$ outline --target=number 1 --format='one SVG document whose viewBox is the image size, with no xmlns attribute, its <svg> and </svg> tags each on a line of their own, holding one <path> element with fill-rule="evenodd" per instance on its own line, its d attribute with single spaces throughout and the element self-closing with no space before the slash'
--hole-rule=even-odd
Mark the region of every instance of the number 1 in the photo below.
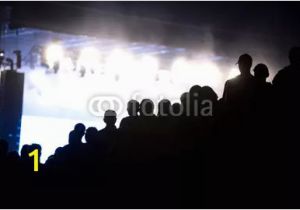
<svg viewBox="0 0 300 210">
<path fill-rule="evenodd" d="M 30 154 L 29 152 L 29 157 L 32 157 L 33 155 L 34 159 L 34 172 L 38 172 L 39 164 L 38 157 L 39 159 L 38 154 L 38 149 L 33 150 Z"/>
</svg>

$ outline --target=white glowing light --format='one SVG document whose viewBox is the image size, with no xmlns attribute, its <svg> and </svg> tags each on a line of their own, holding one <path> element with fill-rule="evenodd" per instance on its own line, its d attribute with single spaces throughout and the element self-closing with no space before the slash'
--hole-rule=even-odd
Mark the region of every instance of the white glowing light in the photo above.
<svg viewBox="0 0 300 210">
<path fill-rule="evenodd" d="M 63 47 L 57 44 L 50 44 L 46 49 L 45 53 L 47 64 L 52 68 L 56 62 L 60 62 L 63 59 L 64 55 Z"/>
<path fill-rule="evenodd" d="M 207 61 L 202 61 L 204 62 L 200 62 L 197 66 L 196 64 L 194 71 L 198 73 L 197 78 L 201 86 L 202 85 L 208 85 L 214 87 L 218 86 L 220 83 L 222 78 L 222 74 L 220 72 L 218 67 L 214 63 Z"/>
<path fill-rule="evenodd" d="M 74 70 L 74 65 L 72 59 L 70 57 L 66 57 L 62 59 L 60 66 L 61 66 L 60 70 L 60 74 L 61 73 L 67 74 L 72 73 L 73 68 Z"/>
<path fill-rule="evenodd" d="M 143 56 L 141 60 L 141 62 L 143 66 L 142 66 L 145 71 L 157 72 L 159 69 L 159 62 L 157 58 L 150 56 L 146 55 L 148 56 Z"/>
<path fill-rule="evenodd" d="M 192 61 L 194 60 L 188 61 L 184 58 L 180 58 L 176 60 L 175 60 L 172 66 L 172 79 L 175 83 L 186 84 L 191 84 L 193 85 L 198 84 L 202 86 L 205 85 L 209 85 L 214 87 L 216 86 L 221 82 L 222 76 L 221 72 L 219 70 L 218 66 L 213 63 L 209 61 Z"/>
<path fill-rule="evenodd" d="M 189 66 L 187 60 L 184 58 L 179 58 L 177 59 L 176 59 L 173 63 L 171 68 L 172 72 L 184 71 L 185 69 L 189 68 Z"/>
<path fill-rule="evenodd" d="M 86 47 L 81 50 L 80 55 L 77 62 L 77 65 L 79 68 L 84 67 L 88 72 L 95 71 L 99 69 L 101 64 L 100 63 L 101 56 L 99 51 L 95 48 L 91 47 Z"/>
<path fill-rule="evenodd" d="M 239 69 L 235 67 L 231 69 L 228 75 L 227 79 L 231 79 L 239 75 L 240 75 L 240 71 L 238 70 Z"/>
<path fill-rule="evenodd" d="M 108 74 L 118 76 L 120 80 L 121 79 L 131 79 L 134 74 L 134 72 L 138 70 L 138 64 L 134 58 L 134 56 L 128 52 L 124 50 L 120 49 L 116 49 L 111 52 L 106 61 L 105 68 Z"/>
</svg>

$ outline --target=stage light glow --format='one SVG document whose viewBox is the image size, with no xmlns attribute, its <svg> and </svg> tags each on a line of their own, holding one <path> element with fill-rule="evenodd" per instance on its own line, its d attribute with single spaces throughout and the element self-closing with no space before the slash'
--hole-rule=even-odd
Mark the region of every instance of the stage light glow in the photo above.
<svg viewBox="0 0 300 210">
<path fill-rule="evenodd" d="M 53 67 L 56 62 L 60 62 L 63 58 L 64 56 L 64 51 L 62 46 L 58 44 L 53 44 L 55 43 L 51 44 L 46 48 L 45 54 L 47 63 L 48 64 L 50 68 L 54 68 Z"/>
<path fill-rule="evenodd" d="M 41 144 L 43 148 L 43 162 L 49 155 L 54 153 L 56 147 L 65 145 L 67 143 L 68 133 L 77 122 L 82 122 L 89 126 L 95 126 L 100 129 L 104 127 L 104 123 L 102 118 L 93 116 L 88 110 L 88 103 L 90 99 L 96 96 L 111 97 L 119 97 L 125 105 L 128 100 L 132 98 L 133 94 L 141 95 L 139 100 L 145 98 L 151 98 L 157 105 L 159 96 L 173 100 L 179 100 L 180 95 L 195 84 L 212 86 L 216 91 L 215 86 L 219 84 L 220 79 L 223 74 L 221 74 L 218 67 L 213 61 L 207 60 L 193 60 L 182 57 L 176 58 L 170 68 L 164 69 L 160 68 L 160 59 L 151 55 L 135 55 L 123 49 L 116 49 L 110 52 L 107 56 L 92 48 L 83 48 L 77 61 L 74 61 L 67 57 L 60 51 L 58 55 L 52 57 L 52 61 L 55 60 L 60 62 L 60 69 L 58 74 L 49 74 L 45 73 L 43 68 L 37 68 L 33 71 L 27 72 L 27 77 L 26 88 L 24 89 L 23 122 L 21 132 L 21 145 L 35 142 Z M 83 77 L 79 77 L 73 70 L 70 74 L 66 73 L 75 68 L 74 62 L 82 63 L 87 70 L 98 63 L 103 64 L 104 74 L 88 74 Z M 58 50 L 63 48 L 56 46 L 49 48 L 49 53 Z M 110 75 L 119 75 L 120 80 L 111 80 Z M 126 111 L 118 117 L 118 121 L 127 115 Z"/>
<path fill-rule="evenodd" d="M 157 72 L 159 69 L 159 63 L 158 59 L 152 56 L 146 55 L 147 56 L 143 56 L 141 60 L 142 65 L 144 70 L 148 72 L 150 71 L 151 72 Z"/>
<path fill-rule="evenodd" d="M 138 64 L 133 55 L 130 53 L 122 49 L 114 49 L 107 58 L 106 61 L 105 66 L 106 72 L 110 75 L 117 76 L 119 79 L 124 80 L 131 79 L 134 74 L 138 69 Z"/>
<path fill-rule="evenodd" d="M 75 67 L 71 58 L 67 57 L 66 57 L 62 59 L 61 64 L 60 73 L 62 73 L 67 74 L 72 73 L 72 72 L 74 68 Z"/>
<path fill-rule="evenodd" d="M 187 85 L 188 84 L 198 84 L 202 86 L 205 85 L 209 85 L 215 87 L 220 84 L 222 77 L 222 75 L 217 65 L 209 61 L 199 61 L 189 60 L 189 61 L 183 58 L 178 58 L 180 59 L 175 60 L 172 66 L 172 78 L 173 82 Z"/>
<path fill-rule="evenodd" d="M 196 65 L 194 71 L 197 72 L 197 80 L 198 80 L 200 85 L 208 85 L 213 87 L 217 87 L 221 82 L 222 78 L 222 75 L 220 71 L 219 70 L 218 66 L 213 63 L 209 61 L 203 61 Z"/>
<path fill-rule="evenodd" d="M 239 75 L 240 73 L 239 69 L 237 67 L 233 67 L 235 68 L 232 68 L 229 72 L 227 79 L 231 79 Z"/>
<path fill-rule="evenodd" d="M 100 53 L 96 48 L 92 47 L 86 47 L 81 50 L 79 57 L 77 61 L 77 67 L 79 68 L 83 67 L 88 71 L 85 73 L 91 73 L 92 71 L 96 71 L 100 69 L 101 61 L 100 63 L 101 55 Z"/>
</svg>

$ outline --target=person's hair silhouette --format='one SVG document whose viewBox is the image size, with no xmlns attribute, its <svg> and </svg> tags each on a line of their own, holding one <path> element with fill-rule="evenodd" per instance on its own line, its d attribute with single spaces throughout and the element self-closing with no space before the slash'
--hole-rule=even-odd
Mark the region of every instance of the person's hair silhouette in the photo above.
<svg viewBox="0 0 300 210">
<path fill-rule="evenodd" d="M 97 135 L 98 131 L 97 128 L 94 127 L 90 127 L 86 129 L 85 138 L 85 139 L 88 144 L 95 144 L 97 140 Z"/>
<path fill-rule="evenodd" d="M 248 54 L 244 54 L 240 56 L 237 63 L 239 67 L 239 70 L 242 76 L 246 76 L 251 75 L 250 72 L 252 64 L 253 61 L 251 56 Z"/>
<path fill-rule="evenodd" d="M 130 100 L 127 104 L 127 111 L 129 116 L 138 116 L 138 114 L 140 106 L 139 102 L 135 100 Z"/>
<path fill-rule="evenodd" d="M 117 115 L 115 111 L 111 110 L 107 110 L 104 115 L 104 122 L 106 123 L 106 127 L 115 127 L 115 124 L 117 119 Z"/>
<path fill-rule="evenodd" d="M 154 102 L 153 104 L 152 100 L 148 99 L 144 99 L 141 101 L 140 110 L 140 115 L 143 116 L 153 116 L 154 114 L 153 115 L 154 109 Z"/>
<path fill-rule="evenodd" d="M 79 145 L 83 142 L 81 142 L 82 138 L 83 137 L 85 133 L 85 129 L 86 129 L 84 124 L 80 123 L 79 123 L 74 126 L 74 130 L 70 132 L 69 137 L 69 144 L 72 145 Z"/>
<path fill-rule="evenodd" d="M 171 102 L 169 100 L 165 99 L 161 100 L 158 104 L 158 116 L 161 117 L 169 116 L 171 112 Z"/>
<path fill-rule="evenodd" d="M 254 76 L 257 80 L 262 82 L 266 82 L 266 81 L 269 76 L 269 71 L 268 67 L 264 64 L 260 63 L 261 64 L 256 65 L 253 70 L 254 74 Z"/>
</svg>

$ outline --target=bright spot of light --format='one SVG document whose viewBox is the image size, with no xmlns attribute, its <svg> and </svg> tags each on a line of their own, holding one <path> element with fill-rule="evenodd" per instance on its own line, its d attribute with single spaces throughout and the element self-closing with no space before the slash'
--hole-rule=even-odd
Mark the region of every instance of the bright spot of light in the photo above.
<svg viewBox="0 0 300 210">
<path fill-rule="evenodd" d="M 159 62 L 157 58 L 147 55 L 145 56 L 143 56 L 141 60 L 143 67 L 144 70 L 147 71 L 157 72 L 159 69 Z"/>
<path fill-rule="evenodd" d="M 52 68 L 56 62 L 60 62 L 63 58 L 64 54 L 63 47 L 61 45 L 57 44 L 50 44 L 46 49 L 45 53 L 47 64 Z"/>
<path fill-rule="evenodd" d="M 227 78 L 230 79 L 231 79 L 239 75 L 240 73 L 237 67 L 235 67 L 231 69 L 229 73 Z"/>
<path fill-rule="evenodd" d="M 74 70 L 74 65 L 72 59 L 70 57 L 66 57 L 62 59 L 61 63 L 61 67 L 60 72 L 62 73 L 69 74 L 67 73 L 72 73 L 73 68 Z"/>
<path fill-rule="evenodd" d="M 134 56 L 130 53 L 124 50 L 120 49 L 114 49 L 107 58 L 106 61 L 105 68 L 108 74 L 113 75 L 117 75 L 118 77 L 122 79 L 127 78 L 133 75 L 133 72 L 137 70 L 138 68 L 137 62 L 135 61 Z"/>
<path fill-rule="evenodd" d="M 203 61 L 205 62 L 200 62 L 195 68 L 197 69 L 193 69 L 198 73 L 197 77 L 199 80 L 200 85 L 208 85 L 213 87 L 217 87 L 221 82 L 222 78 L 222 74 L 221 74 L 217 65 L 213 63 L 208 61 Z"/>
<path fill-rule="evenodd" d="M 217 65 L 209 61 L 197 61 L 191 60 L 187 61 L 187 60 L 183 58 L 178 58 L 180 59 L 175 60 L 172 66 L 172 80 L 176 83 L 186 84 L 190 84 L 209 85 L 215 87 L 220 84 L 220 83 L 222 79 L 222 75 Z"/>
<path fill-rule="evenodd" d="M 90 47 L 86 47 L 81 50 L 77 63 L 77 65 L 79 68 L 82 67 L 86 68 L 86 70 L 90 71 L 94 71 L 100 68 L 100 53 L 96 48 Z"/>
</svg>

